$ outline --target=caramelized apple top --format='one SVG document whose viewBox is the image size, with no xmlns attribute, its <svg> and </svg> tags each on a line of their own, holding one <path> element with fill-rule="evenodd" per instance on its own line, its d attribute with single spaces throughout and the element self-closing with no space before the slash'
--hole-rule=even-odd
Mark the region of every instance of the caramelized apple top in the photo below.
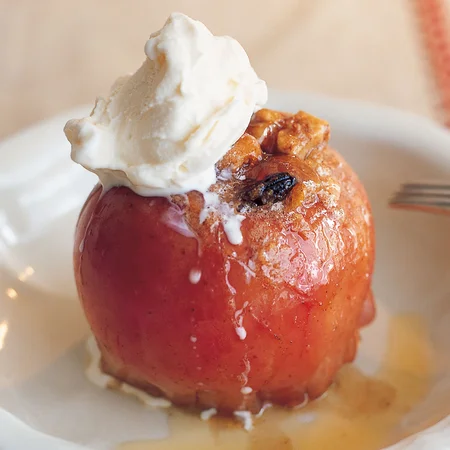
<svg viewBox="0 0 450 450">
<path fill-rule="evenodd" d="M 341 179 L 333 169 L 341 164 L 341 158 L 332 150 L 328 148 L 330 129 L 327 122 L 302 111 L 295 114 L 290 114 L 267 109 L 262 109 L 254 114 L 246 131 L 230 150 L 216 165 L 216 169 L 218 182 L 210 188 L 210 192 L 216 193 L 221 201 L 225 202 L 238 213 L 246 217 L 250 214 L 263 217 L 278 216 L 280 220 L 296 221 L 298 230 L 299 222 L 304 222 L 303 216 L 309 211 L 320 216 L 320 209 L 333 210 L 337 218 L 342 212 L 339 208 L 339 201 L 342 184 L 351 181 Z M 172 200 L 180 206 L 186 206 L 187 198 L 190 206 L 189 219 L 195 221 L 193 215 L 198 217 L 204 204 L 202 194 L 192 191 L 188 196 L 174 196 Z M 214 221 L 214 214 L 210 214 L 206 221 Z"/>
</svg>

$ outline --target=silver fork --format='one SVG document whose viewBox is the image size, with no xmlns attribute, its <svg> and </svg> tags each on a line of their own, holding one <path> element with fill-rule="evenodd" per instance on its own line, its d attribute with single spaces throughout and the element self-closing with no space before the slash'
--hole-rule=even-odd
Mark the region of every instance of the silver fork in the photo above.
<svg viewBox="0 0 450 450">
<path fill-rule="evenodd" d="M 390 206 L 394 208 L 428 212 L 439 214 L 450 215 L 450 184 L 440 183 L 426 183 L 415 182 L 402 184 L 399 189 L 392 197 L 389 202 Z"/>
</svg>

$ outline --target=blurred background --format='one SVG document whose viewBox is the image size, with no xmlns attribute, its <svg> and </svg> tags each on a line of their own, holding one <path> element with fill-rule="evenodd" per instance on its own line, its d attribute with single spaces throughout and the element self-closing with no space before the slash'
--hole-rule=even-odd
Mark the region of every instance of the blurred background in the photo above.
<svg viewBox="0 0 450 450">
<path fill-rule="evenodd" d="M 432 57 L 427 48 L 427 35 L 423 31 L 420 9 L 430 16 L 438 14 L 437 8 L 445 9 L 448 0 L 261 0 L 76 0 L 0 0 L 0 139 L 34 122 L 79 104 L 93 104 L 96 96 L 106 94 L 114 80 L 122 74 L 136 70 L 144 59 L 143 47 L 150 33 L 160 28 L 171 11 L 180 11 L 202 21 L 216 34 L 227 34 L 236 38 L 246 48 L 256 72 L 273 88 L 302 90 L 388 105 L 440 120 L 437 104 L 439 99 Z"/>
</svg>

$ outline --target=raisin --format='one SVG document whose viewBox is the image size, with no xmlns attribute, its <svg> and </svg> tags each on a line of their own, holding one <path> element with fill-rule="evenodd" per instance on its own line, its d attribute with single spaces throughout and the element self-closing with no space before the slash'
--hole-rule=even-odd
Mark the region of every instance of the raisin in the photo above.
<svg viewBox="0 0 450 450">
<path fill-rule="evenodd" d="M 245 209 L 246 204 L 254 205 L 258 206 L 275 203 L 276 202 L 283 201 L 287 196 L 291 190 L 297 183 L 297 179 L 288 173 L 282 172 L 280 173 L 271 174 L 262 180 L 249 184 L 245 189 L 241 195 L 241 198 L 244 203 L 240 209 Z"/>
</svg>

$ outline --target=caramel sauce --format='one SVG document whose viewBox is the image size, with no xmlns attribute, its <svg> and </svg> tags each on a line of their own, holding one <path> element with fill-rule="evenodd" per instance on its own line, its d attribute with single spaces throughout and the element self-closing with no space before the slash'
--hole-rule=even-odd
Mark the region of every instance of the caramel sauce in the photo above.
<svg viewBox="0 0 450 450">
<path fill-rule="evenodd" d="M 241 425 L 229 419 L 214 417 L 205 423 L 196 416 L 174 409 L 169 412 L 170 436 L 163 440 L 154 440 L 121 444 L 117 450 L 278 450 L 333 450 L 340 447 L 349 450 L 374 450 L 390 445 L 416 430 L 398 427 L 403 419 L 427 394 L 433 372 L 430 343 L 425 324 L 417 316 L 406 315 L 393 318 L 390 325 L 386 354 L 381 367 L 374 376 L 367 376 L 351 364 L 341 369 L 334 384 L 324 396 L 302 408 L 291 410 L 276 408 L 268 409 L 261 418 L 255 420 L 254 429 L 250 432 L 243 431 Z"/>
</svg>

